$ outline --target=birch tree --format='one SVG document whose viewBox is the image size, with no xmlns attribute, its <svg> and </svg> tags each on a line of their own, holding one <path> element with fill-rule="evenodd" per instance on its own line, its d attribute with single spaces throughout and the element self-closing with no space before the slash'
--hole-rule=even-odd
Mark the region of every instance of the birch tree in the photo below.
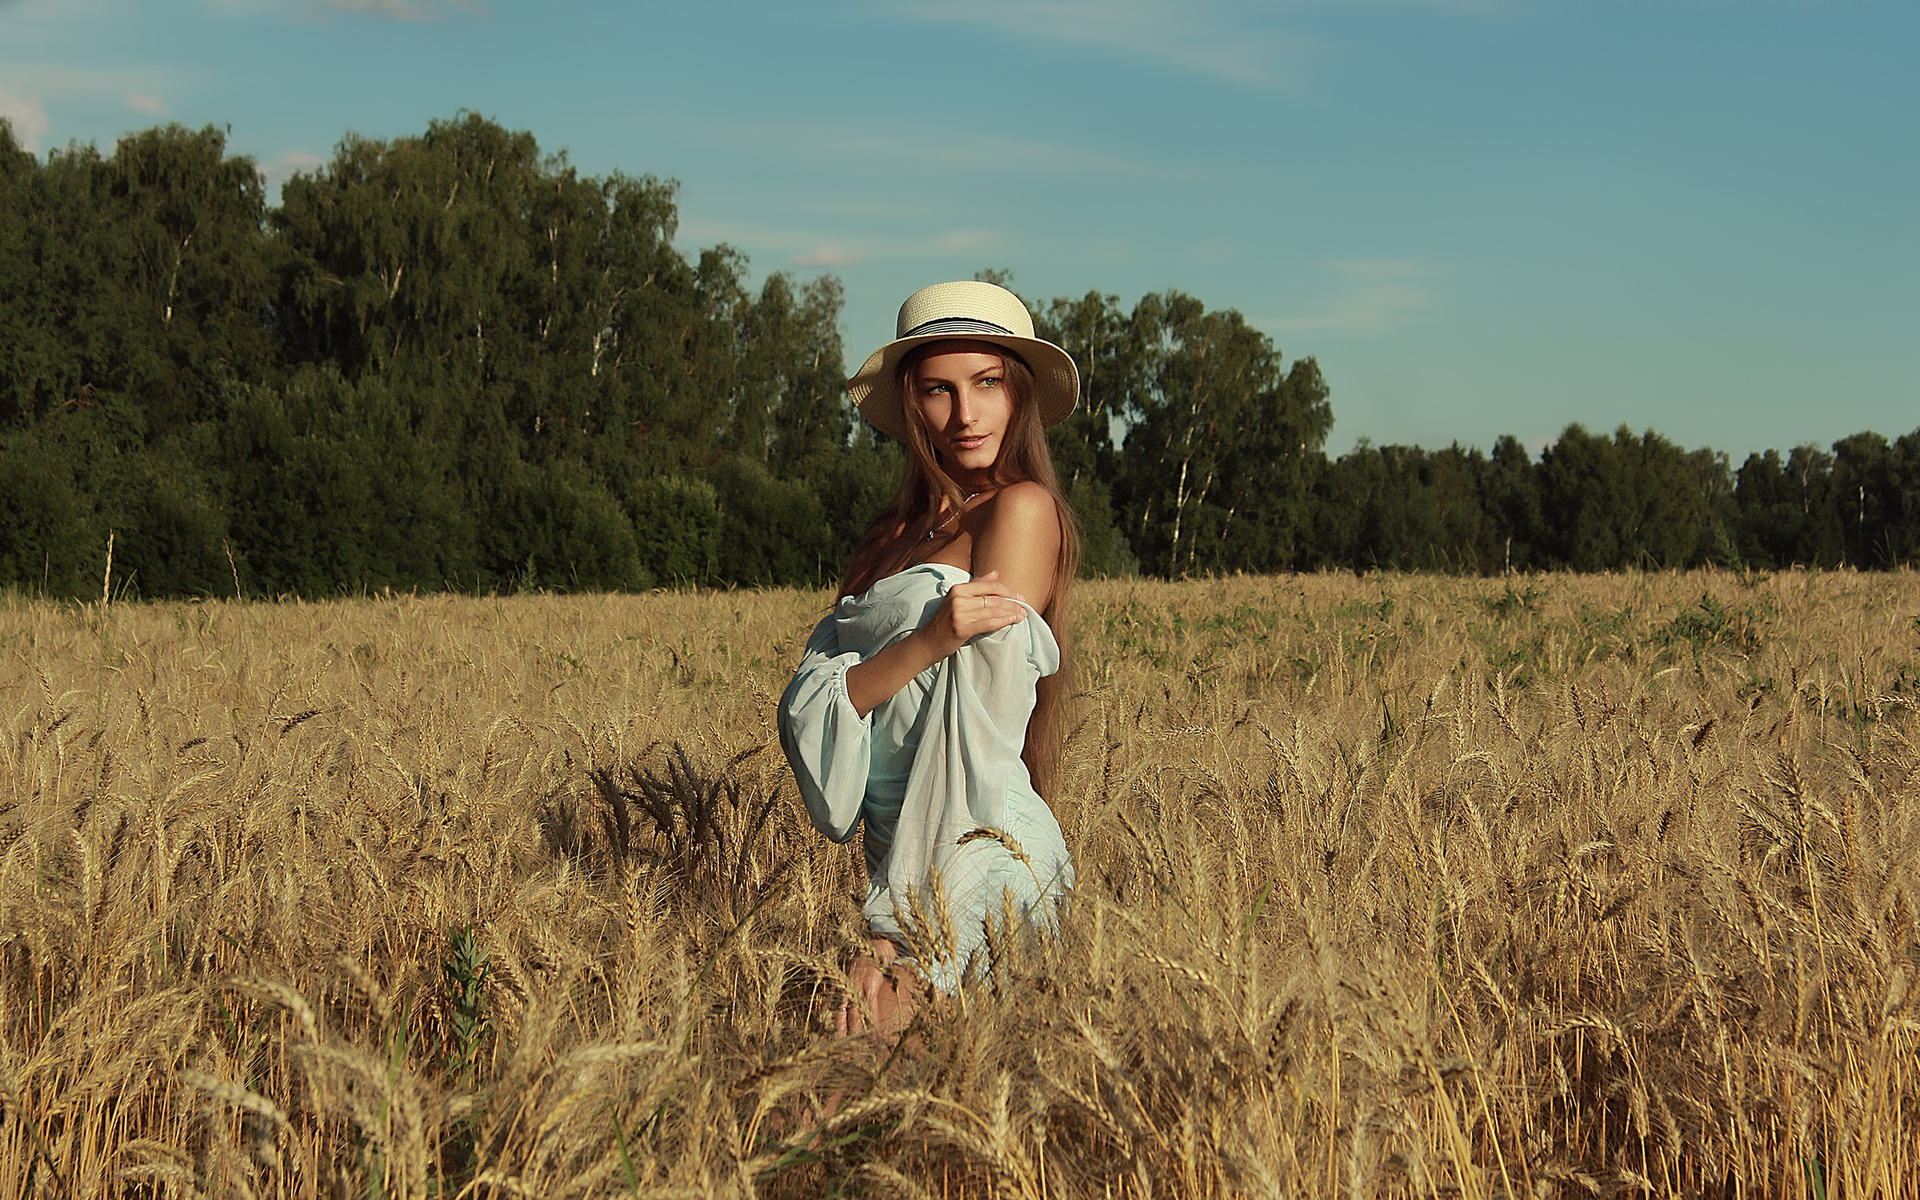
<svg viewBox="0 0 1920 1200">
<path fill-rule="evenodd" d="M 1280 530 L 1298 518 L 1306 500 L 1307 464 L 1319 452 L 1330 422 L 1324 386 L 1310 363 L 1290 377 L 1273 342 L 1232 310 L 1208 311 L 1196 297 L 1170 292 L 1145 296 L 1129 318 L 1130 349 L 1137 361 L 1125 411 L 1129 419 L 1115 491 L 1127 535 L 1146 570 L 1173 576 L 1242 565 L 1232 547 L 1238 530 Z"/>
</svg>

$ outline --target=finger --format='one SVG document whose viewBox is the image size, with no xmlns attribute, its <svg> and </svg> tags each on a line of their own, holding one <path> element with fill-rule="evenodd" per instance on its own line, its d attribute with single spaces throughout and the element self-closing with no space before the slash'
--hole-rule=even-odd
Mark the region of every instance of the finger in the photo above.
<svg viewBox="0 0 1920 1200">
<path fill-rule="evenodd" d="M 979 596 L 963 598 L 954 605 L 954 616 L 957 624 L 997 627 L 1011 621 L 1023 620 L 1027 610 L 1020 602 L 1010 596 Z"/>
<path fill-rule="evenodd" d="M 1026 615 L 1025 609 L 1016 602 L 1003 598 L 983 598 L 983 602 L 978 611 L 977 623 L 985 630 L 996 630 L 1024 620 Z"/>
<path fill-rule="evenodd" d="M 980 617 L 992 611 L 995 603 L 995 597 L 978 593 L 954 593 L 951 598 L 951 609 L 956 619 L 964 621 Z"/>
<path fill-rule="evenodd" d="M 992 634 L 1025 620 L 1025 613 L 1020 610 L 1014 610 L 981 614 L 979 618 L 966 621 L 958 627 L 958 631 L 963 640 L 970 641 L 976 637 Z"/>
<path fill-rule="evenodd" d="M 1018 599 L 1018 593 L 1008 586 L 995 581 L 983 584 L 977 583 L 955 585 L 951 593 L 962 597 L 991 596 L 1007 599 Z"/>
</svg>

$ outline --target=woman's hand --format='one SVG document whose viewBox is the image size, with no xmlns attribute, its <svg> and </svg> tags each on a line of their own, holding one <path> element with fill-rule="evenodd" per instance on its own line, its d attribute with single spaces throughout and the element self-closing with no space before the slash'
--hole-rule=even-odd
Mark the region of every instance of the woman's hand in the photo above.
<svg viewBox="0 0 1920 1200">
<path fill-rule="evenodd" d="M 976 636 L 997 631 L 1024 620 L 1027 614 L 1020 595 L 1001 581 L 999 572 L 994 569 L 966 583 L 954 585 L 947 593 L 934 615 L 919 632 L 925 636 L 939 659 L 944 659 Z"/>
<path fill-rule="evenodd" d="M 972 580 L 951 587 L 929 621 L 911 634 L 848 670 L 845 680 L 848 696 L 857 713 L 864 717 L 877 706 L 895 695 L 917 674 L 949 657 L 973 637 L 1002 629 L 1025 619 L 1026 611 L 1018 594 L 1001 582 L 998 571 L 990 571 Z"/>
<path fill-rule="evenodd" d="M 910 1021 L 916 1006 L 912 982 L 900 977 L 904 969 L 894 966 L 899 949 L 891 939 L 870 938 L 869 954 L 858 959 L 848 971 L 850 993 L 835 1011 L 835 1031 L 842 1036 L 860 1032 L 868 1027 L 867 1015 L 872 1014 L 874 1031 L 882 1036 L 896 1032 Z"/>
</svg>

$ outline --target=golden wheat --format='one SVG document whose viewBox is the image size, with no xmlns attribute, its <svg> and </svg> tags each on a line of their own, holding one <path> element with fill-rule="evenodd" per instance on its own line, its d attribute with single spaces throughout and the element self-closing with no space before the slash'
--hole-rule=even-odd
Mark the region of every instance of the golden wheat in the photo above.
<svg viewBox="0 0 1920 1200">
<path fill-rule="evenodd" d="M 1920 725 L 1920 577 L 1783 573 L 1460 579 L 1329 576 L 1083 585 L 1075 598 L 1079 673 L 1058 810 L 1080 881 L 1057 938 L 999 929 L 965 994 L 925 1009 L 897 1042 L 833 1039 L 826 1015 L 859 944 L 857 849 L 827 845 L 808 829 L 772 734 L 775 699 L 826 596 L 793 592 L 86 607 L 0 601 L 0 1194 L 56 1196 L 809 1196 L 829 1192 L 941 1196 L 1516 1195 L 1920 1196 Z"/>
</svg>

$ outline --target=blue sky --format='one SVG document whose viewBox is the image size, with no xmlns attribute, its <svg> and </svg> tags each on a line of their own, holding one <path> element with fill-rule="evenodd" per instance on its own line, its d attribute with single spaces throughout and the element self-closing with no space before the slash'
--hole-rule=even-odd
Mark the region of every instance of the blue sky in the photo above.
<svg viewBox="0 0 1920 1200">
<path fill-rule="evenodd" d="M 459 0 L 0 0 L 0 110 L 31 147 L 98 142 L 165 120 L 221 126 L 276 182 L 325 158 L 344 131 L 395 137 L 467 108 L 534 135 L 590 173 L 652 174 L 679 180 L 682 248 L 733 243 L 759 273 L 832 271 L 846 282 L 849 362 L 889 337 L 898 301 L 922 283 L 1004 267 L 1027 296 L 1179 289 L 1243 313 L 1292 356 L 1316 355 L 1333 387 L 1336 453 L 1356 441 L 1481 445 L 1512 432 L 1537 449 L 1566 425 L 1653 427 L 1679 442 L 1733 453 L 1920 426 L 1920 3 L 1892 0 L 830 0 L 806 3 Z"/>
</svg>

